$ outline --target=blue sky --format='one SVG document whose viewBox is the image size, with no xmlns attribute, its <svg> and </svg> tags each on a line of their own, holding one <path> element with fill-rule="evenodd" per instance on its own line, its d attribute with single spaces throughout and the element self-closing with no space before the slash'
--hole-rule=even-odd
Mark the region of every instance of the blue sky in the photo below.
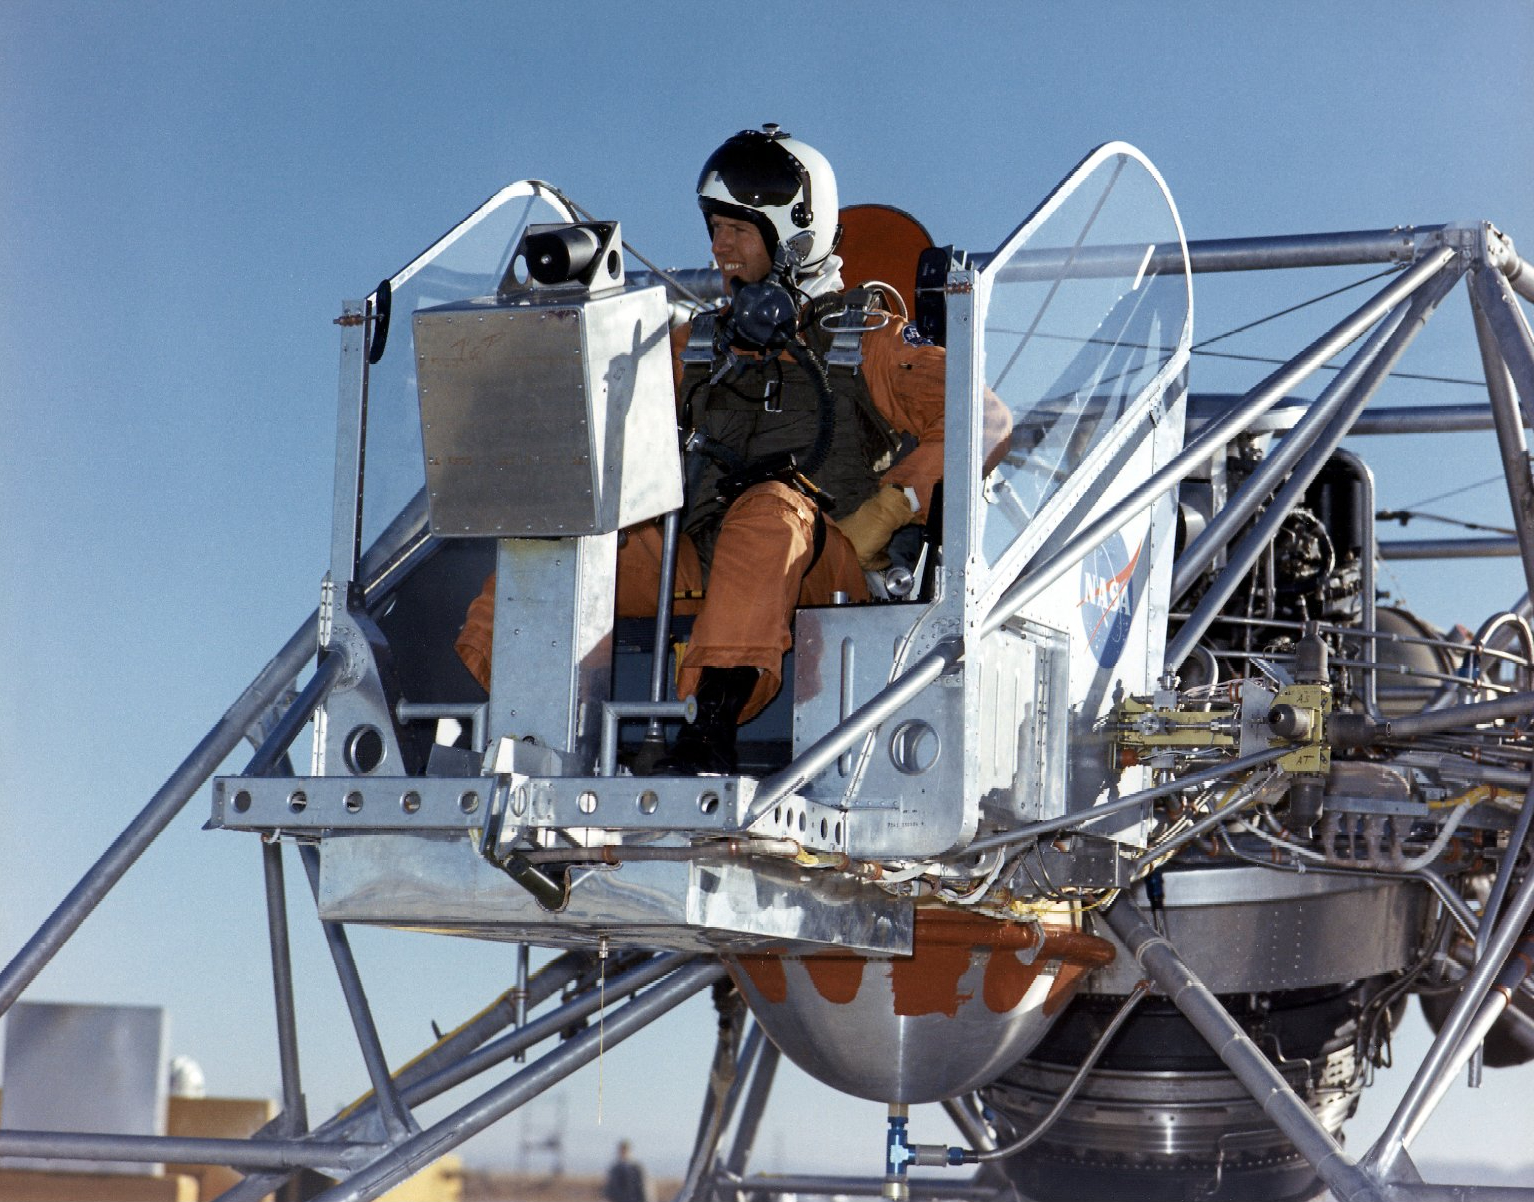
<svg viewBox="0 0 1534 1202">
<path fill-rule="evenodd" d="M 940 242 L 990 250 L 1093 144 L 1122 138 L 1144 149 L 1168 181 L 1191 239 L 1491 219 L 1534 252 L 1530 62 L 1534 13 L 1525 3 L 1057 4 L 762 4 L 743 12 L 701 5 L 39 3 L 0 0 L 0 485 L 4 669 L 0 673 L 0 951 L 11 954 L 314 605 L 327 558 L 340 301 L 362 295 L 506 181 L 548 178 L 662 262 L 701 266 L 707 253 L 691 190 L 702 157 L 733 130 L 773 119 L 822 149 L 837 166 L 844 200 L 894 203 L 919 215 Z M 257 849 L 249 838 L 201 831 L 206 796 L 199 796 L 30 993 L 30 998 L 147 1002 L 171 1009 L 173 1047 L 200 1059 L 215 1093 L 276 1091 Z M 572 1138 L 594 1164 L 626 1133 L 665 1165 L 689 1138 L 713 1025 L 702 1003 L 607 1059 L 601 1129 L 591 1080 L 568 1085 Z M 356 940 L 391 1055 L 399 1058 L 509 985 L 510 956 L 501 948 L 363 931 Z M 308 906 L 293 905 L 305 986 L 300 1002 L 311 1105 L 319 1113 L 355 1095 L 365 1082 Z M 1420 451 L 1377 445 L 1381 505 L 1399 507 L 1496 472 L 1490 437 L 1453 436 Z M 1459 569 L 1416 569 L 1385 581 L 1436 622 L 1473 625 L 1523 590 L 1505 563 L 1474 583 Z M 1195 285 L 1196 340 L 1306 297 L 1309 282 L 1198 279 Z M 796 1111 L 771 1118 L 763 1149 L 822 1164 L 827 1115 L 866 1115 L 864 1169 L 878 1164 L 878 1115 L 805 1091 Z M 1463 297 L 1452 298 L 1402 369 L 1472 379 L 1480 374 Z M 1232 339 L 1226 350 L 1290 355 L 1343 310 L 1334 305 Z M 1247 387 L 1262 369 L 1198 360 L 1195 390 Z M 1400 382 L 1393 403 L 1475 401 L 1473 389 Z M 1494 487 L 1468 494 L 1463 512 L 1496 521 L 1505 508 Z M 514 1156 L 509 1130 L 475 1144 L 479 1159 Z M 1456 1155 L 1447 1117 L 1421 1143 Z M 1508 1105 L 1495 1076 L 1474 1104 Z"/>
</svg>

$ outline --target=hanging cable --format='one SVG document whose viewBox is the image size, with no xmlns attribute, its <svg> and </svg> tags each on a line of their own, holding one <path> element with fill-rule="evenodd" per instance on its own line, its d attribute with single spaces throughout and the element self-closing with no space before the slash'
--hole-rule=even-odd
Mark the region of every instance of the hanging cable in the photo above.
<svg viewBox="0 0 1534 1202">
<path fill-rule="evenodd" d="M 1013 1142 L 993 1150 L 976 1152 L 966 1155 L 965 1161 L 981 1163 L 1005 1159 L 1020 1153 L 1042 1138 L 1058 1119 L 1076 1095 L 1119 1029 L 1151 988 L 1150 983 L 1143 979 L 1137 982 L 1081 1064 L 1075 1075 L 1049 1111 L 1032 1130 Z"/>
<path fill-rule="evenodd" d="M 1390 275 L 1399 273 L 1402 268 L 1393 266 L 1384 270 L 1270 314 L 1194 344 L 1190 349 L 1196 352 L 1201 349 L 1307 307 L 1342 294 Z"/>
<path fill-rule="evenodd" d="M 1406 508 L 1413 509 L 1419 506 L 1431 504 L 1446 499 L 1495 483 L 1503 482 L 1506 478 L 1505 473 L 1500 472 L 1474 483 L 1462 486 L 1452 490 L 1410 503 Z"/>
<path fill-rule="evenodd" d="M 1488 525 L 1415 510 L 1404 509 L 1402 510 L 1383 510 L 1376 513 L 1376 521 L 1396 521 L 1404 528 L 1411 520 L 1418 519 L 1450 525 L 1469 530 L 1494 533 L 1510 536 L 1516 535 L 1516 529 Z"/>
</svg>

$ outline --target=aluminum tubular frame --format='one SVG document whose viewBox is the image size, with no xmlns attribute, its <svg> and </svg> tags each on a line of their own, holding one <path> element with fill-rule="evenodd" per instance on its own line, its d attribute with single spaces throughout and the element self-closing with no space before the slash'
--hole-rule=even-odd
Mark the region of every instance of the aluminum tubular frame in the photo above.
<svg viewBox="0 0 1534 1202">
<path fill-rule="evenodd" d="M 1327 419 L 1262 517 L 1228 554 L 1228 562 L 1166 651 L 1166 665 L 1174 672 L 1191 651 L 1293 508 L 1302 501 L 1306 490 L 1346 435 L 1353 421 L 1459 276 L 1451 267 L 1443 274 L 1432 278 L 1410 302 L 1400 321 L 1386 320 L 1333 383 L 1337 386 L 1335 398 L 1323 393 L 1327 404 L 1336 399 L 1336 411 Z M 1245 497 L 1247 513 L 1255 509 L 1258 498 Z M 1204 552 L 1211 561 L 1219 546 L 1212 543 Z M 1192 582 L 1180 571 L 1185 588 Z"/>
<path fill-rule="evenodd" d="M 512 1055 L 596 1005 L 593 990 L 499 1041 L 485 1042 L 511 1022 L 509 1005 L 441 1044 L 426 1062 L 391 1078 L 378 1097 L 300 1139 L 281 1134 L 305 1129 L 285 920 L 278 922 L 284 891 L 280 848 L 263 847 L 284 1110 L 268 1133 L 249 1141 L 11 1131 L 0 1134 L 3 1154 L 218 1163 L 255 1171 L 225 1199 L 260 1197 L 301 1167 L 354 1171 L 348 1179 L 322 1196 L 325 1202 L 371 1198 L 597 1056 L 599 1038 L 588 1030 L 432 1127 L 403 1137 L 399 1111 L 392 1148 L 368 1141 L 366 1128 L 394 1108 L 416 1104 Z M 7 1010 L 228 755 L 247 738 L 258 745 L 251 771 L 279 771 L 289 746 L 340 671 L 339 656 L 328 658 L 295 701 L 293 686 L 315 655 L 317 615 L 310 615 L 0 974 L 0 1014 Z M 1433 1185 L 1399 1179 L 1410 1173 L 1407 1149 L 1460 1062 L 1497 973 L 1534 910 L 1534 876 L 1526 877 L 1482 941 L 1485 950 L 1388 1129 L 1358 1167 L 1306 1132 L 1303 1116 L 1291 1120 L 1345 1198 L 1534 1200 L 1534 1190 Z M 1522 538 L 1534 486 L 1516 471 L 1520 440 L 1534 404 L 1534 342 L 1514 296 L 1534 301 L 1534 271 L 1502 240 L 1485 238 L 1470 283 L 1488 385 Z M 1476 232 L 1458 226 L 1188 244 L 1194 272 L 1259 270 L 1379 262 L 1416 263 L 1406 274 L 1419 286 Z M 709 1183 L 753 1195 L 832 1188 L 837 1192 L 878 1194 L 884 1182 L 811 1177 L 742 1178 L 777 1063 L 776 1049 L 764 1044 L 745 1068 L 750 1084 L 737 1083 L 738 1120 L 734 1144 Z M 605 1041 L 617 1043 L 722 976 L 714 962 L 657 956 L 608 983 L 615 995 L 645 990 L 606 1020 Z M 765 782 L 756 809 L 770 807 L 771 786 L 784 793 L 831 762 L 909 696 L 952 667 L 962 653 L 962 641 L 950 640 L 938 646 L 801 760 Z M 380 538 L 358 571 L 371 602 L 433 547 L 418 497 Z M 1483 414 L 1450 406 L 1456 413 L 1363 417 L 1355 434 L 1402 428 L 1487 428 Z M 912 1197 L 991 1199 L 996 1189 L 976 1182 L 933 1182 L 912 1179 Z M 987 626 L 999 625 L 1034 589 L 1040 572 L 1028 572 L 996 603 Z M 1270 378 L 1295 382 L 1334 350 L 1330 346 L 1302 371 L 1304 353 Z M 1154 495 L 1132 499 L 1147 506 L 1197 464 L 1158 474 Z M 537 185 L 514 185 L 486 204 L 482 213 L 509 194 L 554 198 Z M 1241 425 L 1283 395 L 1277 387 L 1259 403 L 1243 406 Z M 580 976 L 575 958 L 562 957 L 558 975 L 567 980 Z M 1516 545 L 1534 586 L 1534 567 L 1521 540 Z M 449 236 L 458 237 L 480 217 L 478 212 Z M 1458 540 L 1500 548 L 1507 540 Z M 419 259 L 395 278 L 407 280 Z"/>
<path fill-rule="evenodd" d="M 389 1152 L 333 1188 L 316 1195 L 314 1202 L 369 1202 L 560 1081 L 599 1056 L 605 1047 L 615 1046 L 725 975 L 724 967 L 715 960 L 691 963 L 607 1016 L 599 1027 L 590 1027 L 453 1114 L 392 1148 Z"/>
<path fill-rule="evenodd" d="M 290 1134 L 305 1132 L 308 1126 L 307 1110 L 302 1088 L 287 915 L 285 882 L 281 843 L 277 842 L 262 842 L 261 849 L 267 908 L 282 1097 L 282 1114 L 287 1118 L 283 1128 Z"/>
<path fill-rule="evenodd" d="M 1381 323 L 1280 443 L 1227 501 L 1203 531 L 1191 541 L 1174 566 L 1169 602 L 1174 606 L 1226 547 L 1235 532 L 1250 518 L 1320 437 L 1335 414 L 1343 407 L 1366 368 L 1376 360 L 1384 346 L 1406 318 L 1409 302 L 1402 302 Z"/>
<path fill-rule="evenodd" d="M 395 1087 L 408 1105 L 420 1105 L 587 1019 L 607 1002 L 619 1001 L 665 978 L 688 962 L 688 956 L 673 954 L 649 957 L 609 978 L 604 989 L 594 984 L 579 995 L 498 1040 L 490 1038 L 513 1023 L 517 1009 L 509 994 L 417 1058 L 395 1077 Z M 378 1135 L 378 1099 L 370 1095 L 321 1125 L 308 1138 L 318 1141 L 343 1141 Z M 581 976 L 582 954 L 568 953 L 541 969 L 530 981 L 528 1003 L 538 1005 Z M 288 1180 L 285 1175 L 255 1175 L 220 1196 L 219 1202 L 256 1202 Z M 285 1117 L 280 1115 L 268 1129 L 280 1124 Z M 386 1151 L 388 1145 L 377 1145 L 379 1152 Z"/>
</svg>

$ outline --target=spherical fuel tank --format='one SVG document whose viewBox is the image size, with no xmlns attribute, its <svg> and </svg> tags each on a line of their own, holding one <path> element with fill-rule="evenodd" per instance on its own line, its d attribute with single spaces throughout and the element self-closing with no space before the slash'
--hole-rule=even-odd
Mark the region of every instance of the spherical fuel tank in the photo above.
<svg viewBox="0 0 1534 1202">
<path fill-rule="evenodd" d="M 1080 929 L 1079 919 L 1063 913 L 1047 924 L 1006 922 L 947 906 L 917 907 L 911 956 L 881 959 L 834 950 L 798 955 L 744 955 L 726 958 L 727 967 L 759 1022 L 783 1053 L 811 1075 L 840 1091 L 886 1103 L 923 1103 L 957 1097 L 996 1077 L 1035 1045 L 1065 1006 L 1089 971 L 1114 959 L 1113 945 Z"/>
</svg>

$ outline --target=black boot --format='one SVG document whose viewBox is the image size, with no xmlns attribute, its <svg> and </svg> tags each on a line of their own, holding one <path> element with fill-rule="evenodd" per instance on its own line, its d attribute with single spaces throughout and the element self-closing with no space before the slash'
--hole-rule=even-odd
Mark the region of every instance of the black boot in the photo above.
<svg viewBox="0 0 1534 1202">
<path fill-rule="evenodd" d="M 724 668 L 704 667 L 695 694 L 698 710 L 695 722 L 684 725 L 670 751 L 654 765 L 655 774 L 693 776 L 705 774 L 732 775 L 737 771 L 736 736 L 739 715 L 756 687 L 760 671 L 753 667 Z"/>
</svg>

